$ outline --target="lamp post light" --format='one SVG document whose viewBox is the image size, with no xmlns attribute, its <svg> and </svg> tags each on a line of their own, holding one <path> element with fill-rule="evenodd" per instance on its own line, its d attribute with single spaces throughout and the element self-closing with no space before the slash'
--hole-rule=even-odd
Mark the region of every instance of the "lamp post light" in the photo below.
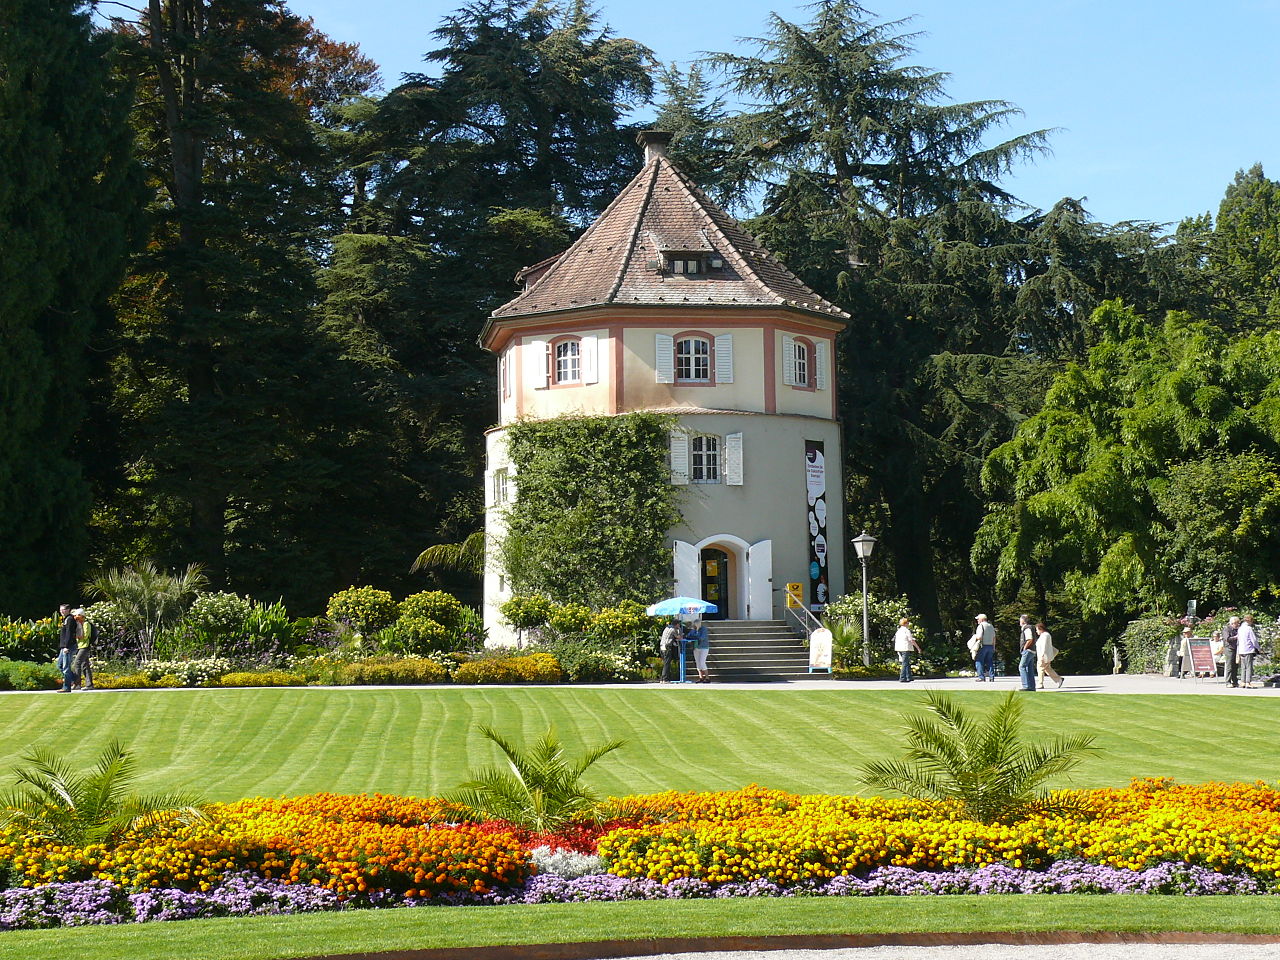
<svg viewBox="0 0 1280 960">
<path fill-rule="evenodd" d="M 862 570 L 862 607 L 863 637 L 863 662 L 868 668 L 871 664 L 871 652 L 869 634 L 867 568 L 867 562 L 872 553 L 877 542 L 876 538 L 869 535 L 864 531 L 852 541 L 857 556 L 861 562 Z"/>
</svg>

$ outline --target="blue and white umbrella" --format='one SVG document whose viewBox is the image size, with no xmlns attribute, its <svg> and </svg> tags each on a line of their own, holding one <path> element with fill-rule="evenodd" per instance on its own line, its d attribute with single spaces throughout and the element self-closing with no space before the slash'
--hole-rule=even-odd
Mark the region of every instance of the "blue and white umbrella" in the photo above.
<svg viewBox="0 0 1280 960">
<path fill-rule="evenodd" d="M 666 599 L 650 606 L 645 611 L 650 616 L 676 616 L 684 614 L 707 613 L 718 613 L 718 608 L 715 604 L 701 599 L 681 596 Z"/>
</svg>

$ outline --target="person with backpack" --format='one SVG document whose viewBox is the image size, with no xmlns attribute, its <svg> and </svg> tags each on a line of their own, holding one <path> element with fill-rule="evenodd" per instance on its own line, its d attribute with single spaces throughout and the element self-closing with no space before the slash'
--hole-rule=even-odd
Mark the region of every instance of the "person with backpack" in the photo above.
<svg viewBox="0 0 1280 960">
<path fill-rule="evenodd" d="M 71 612 L 77 623 L 77 634 L 78 647 L 73 660 L 73 670 L 77 677 L 77 683 L 80 689 L 85 690 L 94 689 L 93 674 L 90 659 L 92 645 L 96 637 L 97 627 L 87 619 L 84 608 L 77 608 Z"/>
</svg>

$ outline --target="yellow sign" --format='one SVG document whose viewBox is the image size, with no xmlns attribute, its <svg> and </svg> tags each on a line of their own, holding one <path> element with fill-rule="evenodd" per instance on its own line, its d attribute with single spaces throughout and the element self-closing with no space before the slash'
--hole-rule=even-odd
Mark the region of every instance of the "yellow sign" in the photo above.
<svg viewBox="0 0 1280 960">
<path fill-rule="evenodd" d="M 789 582 L 786 586 L 787 597 L 786 598 L 786 604 L 788 608 L 798 608 L 803 607 L 803 584 L 796 582 Z"/>
</svg>

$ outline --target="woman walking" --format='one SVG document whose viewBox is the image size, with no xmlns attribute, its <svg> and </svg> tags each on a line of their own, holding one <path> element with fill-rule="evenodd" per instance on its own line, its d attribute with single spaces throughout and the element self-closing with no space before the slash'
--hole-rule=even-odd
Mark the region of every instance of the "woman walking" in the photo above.
<svg viewBox="0 0 1280 960">
<path fill-rule="evenodd" d="M 902 618 L 894 640 L 894 648 L 900 660 L 900 673 L 899 682 L 907 683 L 912 682 L 911 662 L 913 653 L 922 653 L 922 649 L 914 638 L 909 626 L 909 618 Z"/>
<path fill-rule="evenodd" d="M 1056 655 L 1057 651 L 1053 644 L 1053 639 L 1043 622 L 1038 622 L 1036 625 L 1037 635 L 1036 647 L 1040 689 L 1045 689 L 1045 677 L 1055 681 L 1060 689 L 1066 681 L 1051 667 L 1051 662 Z"/>
</svg>

